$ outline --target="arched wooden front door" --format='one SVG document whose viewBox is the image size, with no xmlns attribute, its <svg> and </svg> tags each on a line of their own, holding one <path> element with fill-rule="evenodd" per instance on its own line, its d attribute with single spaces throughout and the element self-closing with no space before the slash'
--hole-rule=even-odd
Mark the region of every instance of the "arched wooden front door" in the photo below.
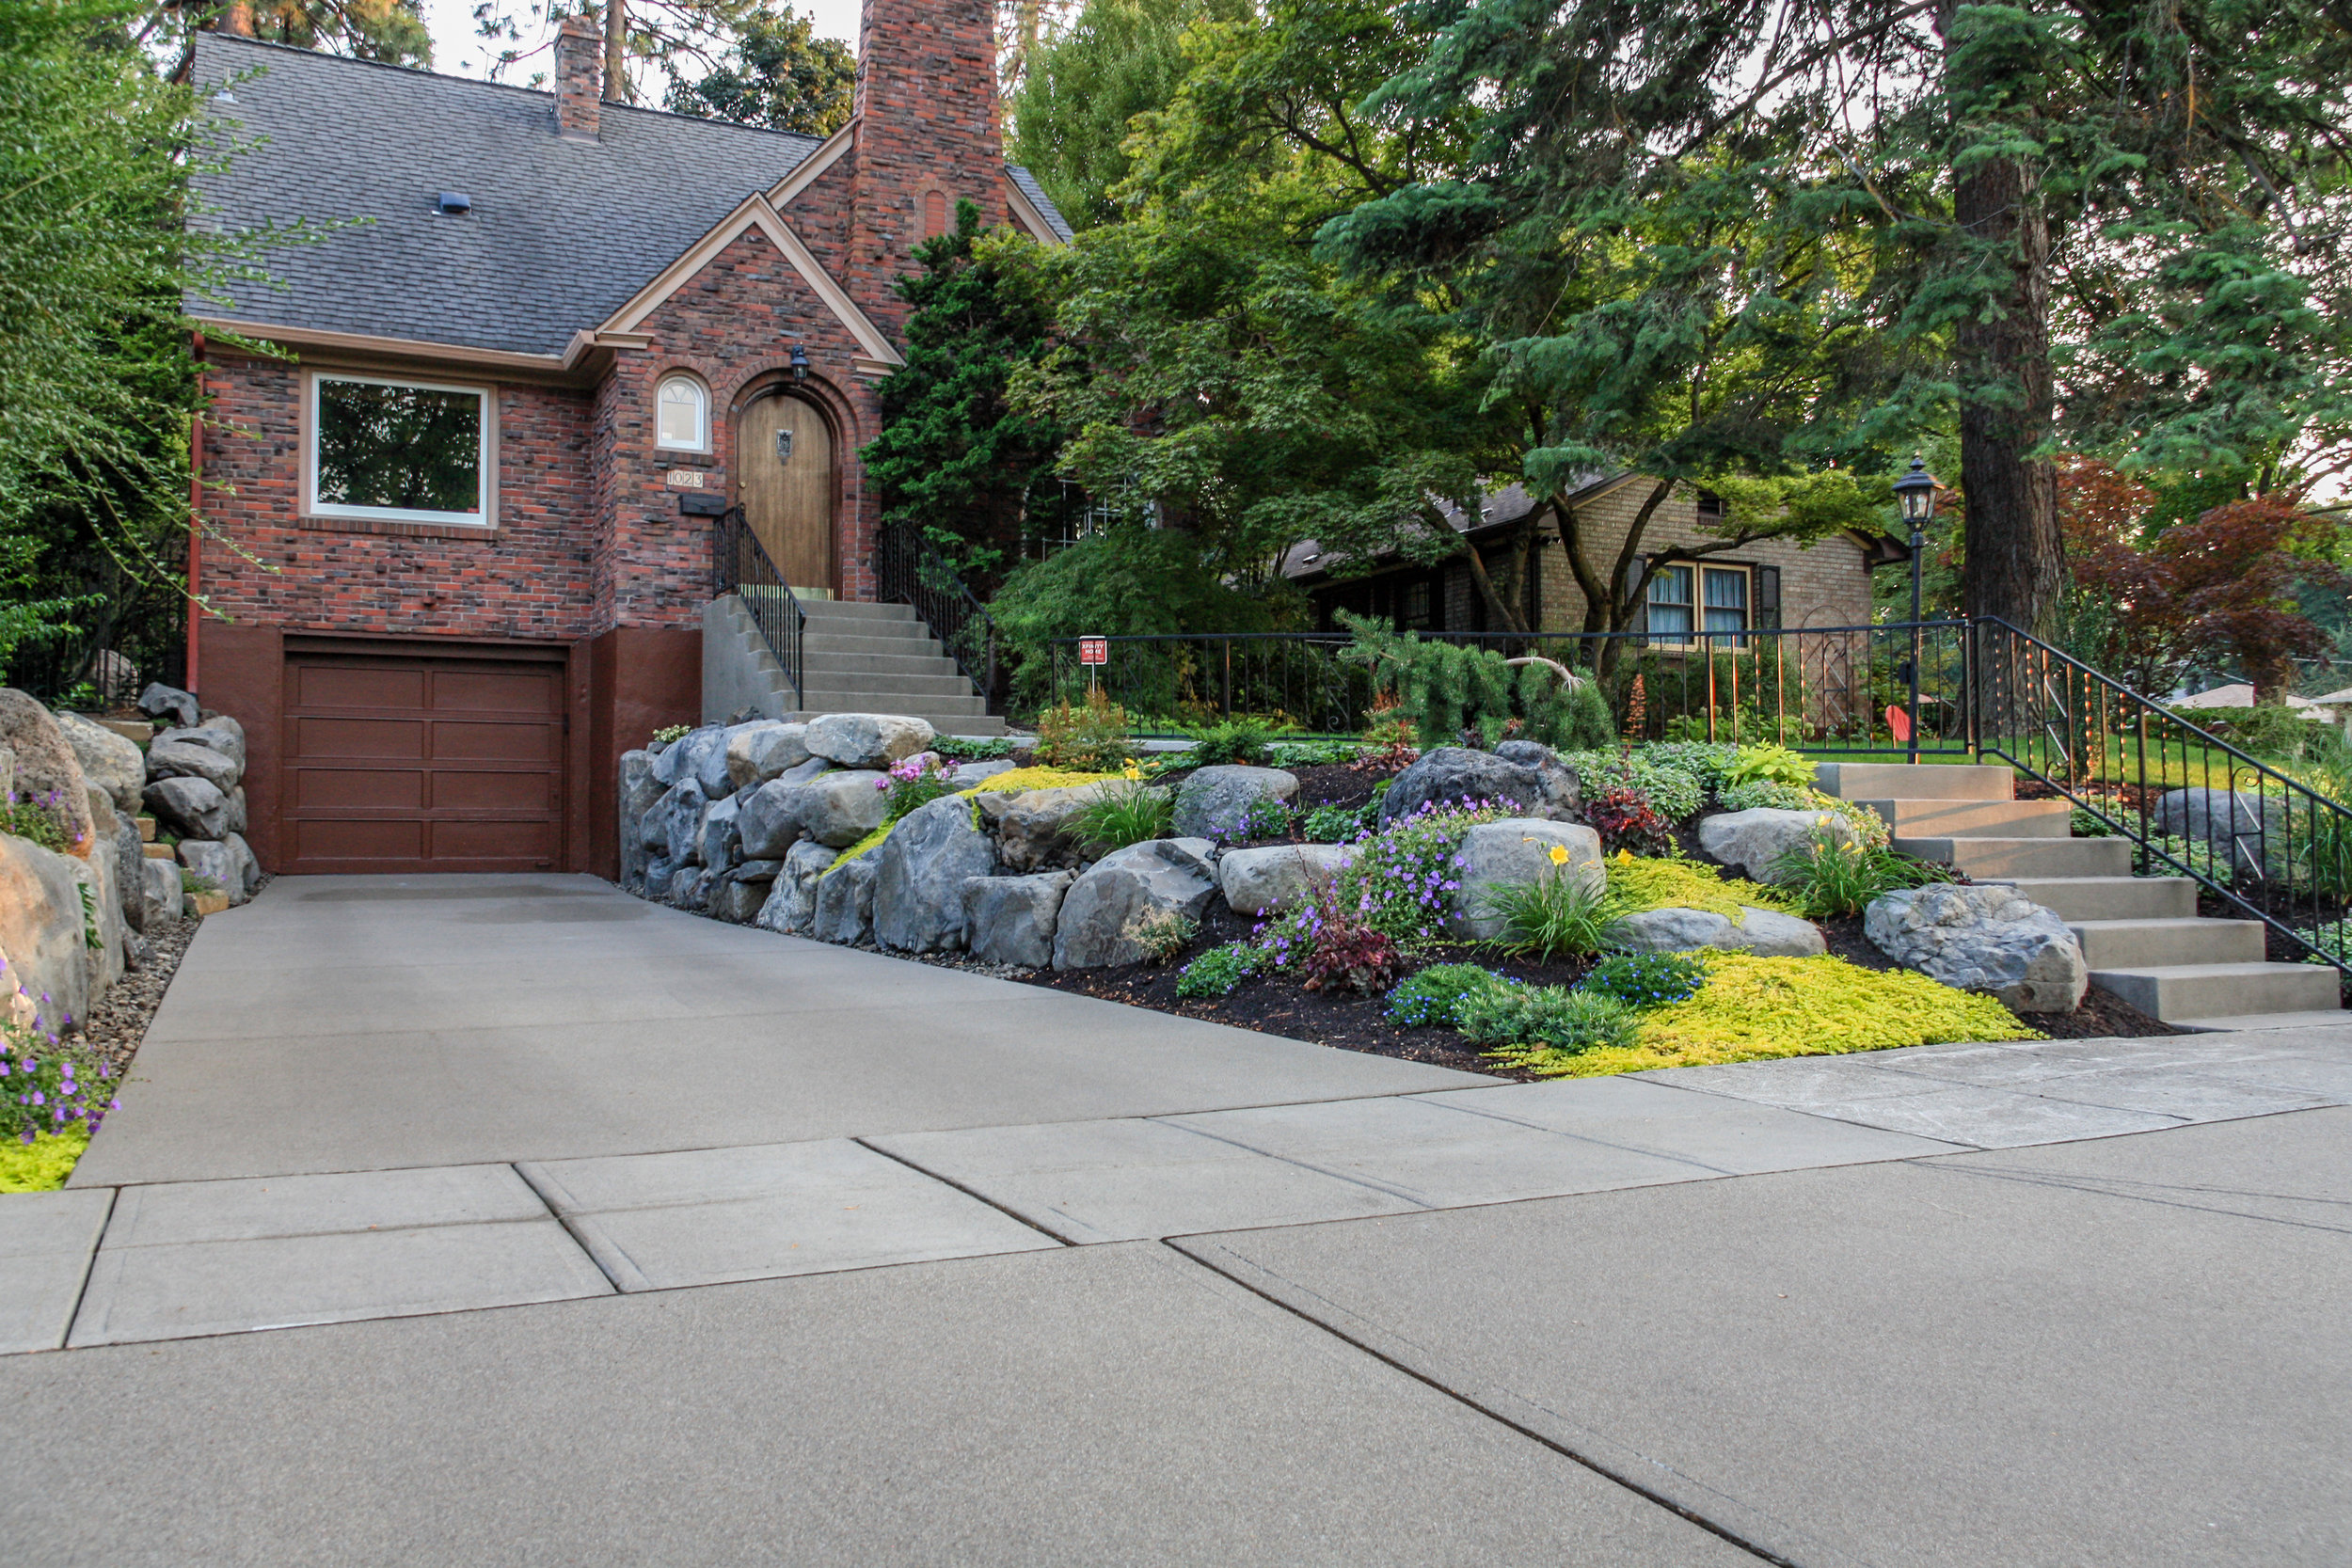
<svg viewBox="0 0 2352 1568">
<path fill-rule="evenodd" d="M 781 392 L 758 399 L 744 409 L 739 423 L 737 455 L 740 498 L 749 526 L 791 587 L 831 593 L 834 588 L 833 507 L 834 491 L 832 434 L 823 415 L 812 404 Z"/>
</svg>

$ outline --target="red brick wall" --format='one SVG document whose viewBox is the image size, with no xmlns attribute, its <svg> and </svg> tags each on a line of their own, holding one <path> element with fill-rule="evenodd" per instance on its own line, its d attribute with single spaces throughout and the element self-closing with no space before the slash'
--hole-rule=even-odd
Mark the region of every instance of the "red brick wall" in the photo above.
<svg viewBox="0 0 2352 1568">
<path fill-rule="evenodd" d="M 865 505 L 855 453 L 875 433 L 877 413 L 871 388 L 852 373 L 860 345 L 763 232 L 741 235 L 636 328 L 652 336 L 646 349 L 623 351 L 596 394 L 591 451 L 600 491 L 593 498 L 595 553 L 593 626 L 597 634 L 616 626 L 698 627 L 709 592 L 712 520 L 679 515 L 677 493 L 665 487 L 670 469 L 703 470 L 706 494 L 735 495 L 735 416 L 747 402 L 788 377 L 792 346 L 804 347 L 811 372 L 798 390 L 825 410 L 834 431 L 836 592 L 850 598 L 872 598 L 872 521 Z M 656 448 L 656 401 L 660 380 L 679 369 L 696 373 L 709 388 L 714 451 L 703 455 Z"/>
<path fill-rule="evenodd" d="M 236 356 L 215 348 L 206 376 L 215 399 L 205 436 L 205 519 L 236 547 L 205 542 L 199 589 L 214 607 L 234 618 L 286 629 L 485 637 L 548 641 L 573 640 L 589 632 L 589 542 L 582 531 L 587 500 L 588 396 L 567 388 L 494 384 L 499 418 L 499 503 L 496 528 L 366 531 L 367 524 L 340 520 L 305 525 L 299 520 L 301 370 L 292 363 Z M 479 381 L 440 372 L 431 380 Z"/>
</svg>

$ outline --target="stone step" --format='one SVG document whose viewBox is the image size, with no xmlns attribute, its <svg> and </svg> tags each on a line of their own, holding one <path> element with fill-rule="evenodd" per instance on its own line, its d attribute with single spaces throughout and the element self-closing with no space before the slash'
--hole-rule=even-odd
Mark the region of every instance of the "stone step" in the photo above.
<svg viewBox="0 0 2352 1568">
<path fill-rule="evenodd" d="M 803 660 L 804 678 L 814 679 L 826 674 L 845 677 L 824 684 L 847 686 L 862 675 L 961 675 L 955 661 L 938 654 L 850 654 L 830 653 L 805 653 Z"/>
<path fill-rule="evenodd" d="M 2262 961 L 2265 953 L 2265 928 L 2261 922 L 2192 917 L 2069 921 L 2092 970 L 2139 969 L 2163 966 Z"/>
<path fill-rule="evenodd" d="M 169 845 L 149 841 L 142 844 L 145 859 L 176 860 L 176 850 Z"/>
<path fill-rule="evenodd" d="M 830 702 L 834 695 L 872 696 L 878 700 L 909 700 L 924 697 L 951 698 L 974 695 L 972 683 L 959 673 L 936 674 L 886 674 L 860 673 L 827 676 L 811 671 L 803 677 L 803 693 L 825 691 Z"/>
<path fill-rule="evenodd" d="M 2218 1033 L 2317 1028 L 2343 1028 L 2352 1023 L 2352 1012 L 2338 1008 L 2330 1010 L 2198 1018 L 2193 1020 L 2173 1021 L 2177 1026 L 2194 1033 Z"/>
<path fill-rule="evenodd" d="M 2065 921 L 2181 918 L 2195 916 L 2197 906 L 2196 883 L 2185 877 L 1979 878 L 1986 881 L 2006 881 L 2016 887 L 2024 895 L 2050 909 Z"/>
<path fill-rule="evenodd" d="M 2051 838 L 1939 837 L 1896 838 L 1892 847 L 1902 854 L 1949 864 L 1972 878 L 2007 880 L 2026 877 L 2048 878 L 2130 877 L 2131 859 L 2128 842 L 2119 838 L 2052 839 Z"/>
<path fill-rule="evenodd" d="M 803 599 L 800 601 L 807 626 L 854 623 L 866 627 L 880 623 L 901 623 L 920 626 L 913 607 L 902 603 L 880 604 L 856 601 Z"/>
<path fill-rule="evenodd" d="M 920 623 L 909 623 L 903 635 L 890 636 L 843 633 L 804 629 L 801 643 L 804 657 L 824 654 L 894 656 L 915 654 L 943 655 L 942 646 L 923 629 Z"/>
<path fill-rule="evenodd" d="M 151 843 L 157 837 L 158 824 L 154 817 L 143 815 L 135 818 L 139 835 L 143 843 Z"/>
<path fill-rule="evenodd" d="M 1984 764 L 1949 766 L 1841 762 L 1824 762 L 1818 765 L 1816 784 L 1824 792 L 1850 800 L 1874 799 L 2005 800 L 2013 799 L 2014 773 L 2007 765 Z"/>
<path fill-rule="evenodd" d="M 2217 963 L 2092 969 L 2090 982 L 2162 1021 L 2324 1010 L 2340 1003 L 2339 974 L 2331 966 L 2259 962 Z"/>
<path fill-rule="evenodd" d="M 977 718 L 985 715 L 985 705 L 975 696 L 959 699 L 929 698 L 911 700 L 863 693 L 839 694 L 812 691 L 803 693 L 803 711 L 814 713 L 862 713 L 928 717 L 938 712 Z"/>
<path fill-rule="evenodd" d="M 2033 801 L 1887 798 L 1857 800 L 1886 821 L 1895 836 L 1902 838 L 1975 837 L 2011 838 L 2065 838 L 2071 835 L 2071 806 L 2063 800 Z"/>
</svg>

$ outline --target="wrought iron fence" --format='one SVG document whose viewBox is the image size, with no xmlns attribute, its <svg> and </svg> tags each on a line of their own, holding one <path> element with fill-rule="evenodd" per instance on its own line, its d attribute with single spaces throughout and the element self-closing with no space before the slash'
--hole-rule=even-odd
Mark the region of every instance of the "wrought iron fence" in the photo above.
<svg viewBox="0 0 2352 1568">
<path fill-rule="evenodd" d="M 168 638 L 143 657 L 120 637 L 105 640 L 70 635 L 20 643 L 0 667 L 0 684 L 24 691 L 49 706 L 100 710 L 130 706 L 146 685 L 157 682 L 178 688 L 185 685 L 185 647 L 183 622 L 170 626 Z"/>
<path fill-rule="evenodd" d="M 999 629 L 980 601 L 914 524 L 902 520 L 885 521 L 878 540 L 877 577 L 879 597 L 884 602 L 902 602 L 912 606 L 993 712 L 1002 710 Z"/>
<path fill-rule="evenodd" d="M 805 615 L 795 594 L 748 524 L 743 507 L 737 506 L 723 514 L 714 531 L 714 593 L 722 594 L 731 592 L 738 594 L 792 689 L 795 709 L 804 705 L 804 669 L 803 652 Z"/>
<path fill-rule="evenodd" d="M 1805 750 L 1843 752 L 1960 753 L 1968 751 L 1969 670 L 1963 624 L 1940 621 L 1885 626 L 1754 629 L 1738 633 L 1702 633 L 1672 644 L 1639 633 L 1436 633 L 1423 640 L 1488 648 L 1509 657 L 1540 657 L 1598 678 L 1622 731 L 1634 737 L 1776 742 Z M 1131 727 L 1139 736 L 1176 736 L 1202 723 L 1246 714 L 1307 736 L 1335 737 L 1359 735 L 1369 722 L 1377 687 L 1372 670 L 1347 655 L 1354 639 L 1335 632 L 1108 637 L 1106 664 L 1083 665 L 1077 638 L 1052 643 L 1047 680 L 1025 686 L 1025 707 L 1081 702 L 1097 689 L 1126 709 Z"/>
<path fill-rule="evenodd" d="M 2203 727 L 2003 621 L 1979 617 L 1970 626 L 1979 753 L 2005 761 L 2075 806 L 2078 832 L 2093 825 L 2132 842 L 2136 872 L 2190 877 L 2227 911 L 2260 921 L 2277 937 L 2267 945 L 2275 958 L 2318 957 L 2348 975 L 2346 910 L 2352 907 L 2352 811 L 2338 802 L 2352 796 L 2352 772 L 2323 763 L 2303 767 L 2258 760 Z"/>
</svg>

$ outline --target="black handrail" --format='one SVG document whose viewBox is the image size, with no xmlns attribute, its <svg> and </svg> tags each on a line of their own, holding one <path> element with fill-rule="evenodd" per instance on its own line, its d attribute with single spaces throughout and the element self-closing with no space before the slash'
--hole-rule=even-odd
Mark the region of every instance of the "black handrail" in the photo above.
<svg viewBox="0 0 2352 1568">
<path fill-rule="evenodd" d="M 744 508 L 738 504 L 720 516 L 714 531 L 714 594 L 735 594 L 749 613 L 763 641 L 791 686 L 795 711 L 805 706 L 803 650 L 805 615 L 791 588 L 748 524 Z"/>
<path fill-rule="evenodd" d="M 877 565 L 878 596 L 882 601 L 909 603 L 973 685 L 990 713 L 1003 711 L 998 693 L 1000 632 L 986 608 L 914 523 L 901 518 L 884 521 L 880 534 Z"/>
<path fill-rule="evenodd" d="M 2352 903 L 2352 810 L 2052 645 L 1997 618 L 1979 617 L 1971 624 L 1971 658 L 1979 697 L 1971 716 L 1979 753 L 2009 762 L 2134 845 L 2137 868 L 2146 875 L 2161 865 L 2192 879 L 2218 899 L 2348 975 L 2346 913 Z"/>
</svg>

